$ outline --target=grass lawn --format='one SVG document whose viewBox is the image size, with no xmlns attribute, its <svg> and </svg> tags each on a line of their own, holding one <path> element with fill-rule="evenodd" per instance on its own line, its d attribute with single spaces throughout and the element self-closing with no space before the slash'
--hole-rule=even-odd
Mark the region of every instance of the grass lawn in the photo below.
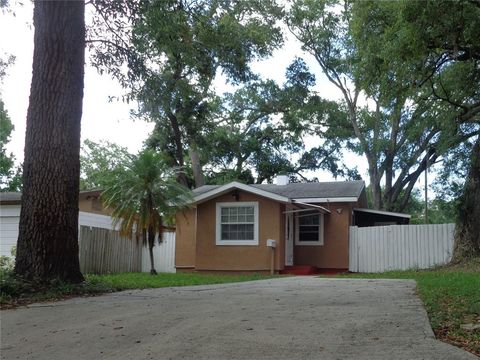
<svg viewBox="0 0 480 360">
<path fill-rule="evenodd" d="M 464 264 L 455 266 L 449 266 L 428 270 L 394 271 L 377 274 L 358 274 L 338 275 L 359 278 L 415 279 L 417 283 L 417 289 L 428 313 L 429 319 L 437 338 L 465 349 L 480 356 L 480 329 L 469 331 L 461 328 L 461 324 L 480 324 L 480 258 Z"/>
<path fill-rule="evenodd" d="M 131 289 L 159 288 L 163 287 L 178 286 L 217 284 L 250 281 L 271 278 L 272 276 L 258 274 L 238 275 L 233 274 L 229 275 L 190 273 L 163 273 L 153 276 L 148 273 L 123 273 L 119 274 L 95 275 L 86 275 L 87 282 L 93 285 L 100 285 L 108 287 L 117 291 Z"/>
<path fill-rule="evenodd" d="M 10 271 L 1 270 L 0 273 L 0 305 L 1 309 L 10 308 L 35 302 L 49 301 L 63 299 L 75 296 L 86 296 L 130 289 L 158 288 L 162 287 L 215 284 L 239 282 L 265 279 L 273 277 L 268 275 L 255 274 L 243 275 L 225 275 L 190 273 L 161 273 L 155 276 L 145 273 L 127 273 L 100 275 L 86 274 L 86 281 L 82 284 L 76 285 L 61 283 L 54 283 L 48 286 L 41 286 L 17 279 Z"/>
</svg>

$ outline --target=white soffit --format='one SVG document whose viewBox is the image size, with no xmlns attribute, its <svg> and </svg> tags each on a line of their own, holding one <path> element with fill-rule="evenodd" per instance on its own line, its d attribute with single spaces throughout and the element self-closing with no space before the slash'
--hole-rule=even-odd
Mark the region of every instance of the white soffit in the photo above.
<svg viewBox="0 0 480 360">
<path fill-rule="evenodd" d="M 231 182 L 207 192 L 194 197 L 194 202 L 198 204 L 227 193 L 232 190 L 238 189 L 244 191 L 260 196 L 264 197 L 281 202 L 290 202 L 289 198 L 250 186 L 242 183 L 236 182 Z"/>
</svg>

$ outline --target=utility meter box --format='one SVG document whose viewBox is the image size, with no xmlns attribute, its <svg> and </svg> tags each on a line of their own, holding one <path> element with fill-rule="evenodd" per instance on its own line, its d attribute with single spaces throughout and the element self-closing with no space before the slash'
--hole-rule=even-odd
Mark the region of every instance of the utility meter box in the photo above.
<svg viewBox="0 0 480 360">
<path fill-rule="evenodd" d="M 267 247 L 276 248 L 276 240 L 268 239 L 267 240 Z"/>
</svg>

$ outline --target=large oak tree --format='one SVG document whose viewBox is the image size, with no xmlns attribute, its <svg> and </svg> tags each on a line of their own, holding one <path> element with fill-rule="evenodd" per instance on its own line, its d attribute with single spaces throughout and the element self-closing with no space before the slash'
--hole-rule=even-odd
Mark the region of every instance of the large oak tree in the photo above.
<svg viewBox="0 0 480 360">
<path fill-rule="evenodd" d="M 371 1 L 357 2 L 354 8 L 355 18 L 353 29 L 358 44 L 362 62 L 368 66 L 363 66 L 366 77 L 373 73 L 372 68 L 379 67 L 409 83 L 413 83 L 421 94 L 433 100 L 432 109 L 442 132 L 447 134 L 442 141 L 438 141 L 437 151 L 442 148 L 449 147 L 456 142 L 460 144 L 461 158 L 469 158 L 469 164 L 461 162 L 466 177 L 465 186 L 461 197 L 457 222 L 454 260 L 460 260 L 466 257 L 480 255 L 480 233 L 478 219 L 480 215 L 480 136 L 480 38 L 477 33 L 480 26 L 480 2 L 464 0 L 455 2 L 443 0 L 417 2 L 404 0 L 379 2 Z M 420 122 L 419 126 L 425 126 L 425 122 Z M 449 171 L 451 167 L 446 165 L 445 169 Z"/>
<path fill-rule="evenodd" d="M 329 81 L 336 86 L 343 96 L 343 102 L 352 130 L 349 149 L 365 157 L 367 161 L 374 208 L 395 211 L 403 211 L 407 208 L 414 186 L 428 166 L 438 161 L 450 151 L 477 134 L 477 128 L 470 126 L 455 128 L 445 125 L 444 119 L 451 119 L 457 115 L 446 102 L 442 102 L 427 88 L 417 86 L 422 81 L 421 74 L 404 65 L 399 60 L 405 52 L 397 43 L 418 33 L 409 24 L 383 32 L 381 27 L 400 14 L 404 5 L 423 7 L 422 3 L 408 1 L 398 2 L 354 2 L 334 0 L 295 0 L 287 16 L 289 28 L 300 41 L 304 50 L 312 55 Z M 388 57 L 395 66 L 391 67 L 383 57 Z M 423 42 L 424 37 L 411 42 L 417 44 Z M 358 8 L 366 9 L 362 17 Z M 443 93 L 443 89 L 435 89 L 437 93 Z M 361 104 L 368 100 L 368 107 Z M 399 24 L 393 20 L 393 27 Z M 425 17 L 431 20 L 437 17 Z M 412 45 L 406 41 L 406 47 Z"/>
<path fill-rule="evenodd" d="M 252 61 L 269 56 L 282 42 L 282 35 L 276 19 L 283 13 L 274 0 L 214 1 L 210 0 L 134 1 L 124 3 L 101 0 L 96 0 L 92 2 L 97 10 L 95 25 L 90 31 L 90 42 L 95 49 L 93 61 L 99 69 L 110 73 L 131 90 L 129 96 L 140 103 L 139 115 L 156 122 L 156 128 L 153 135 L 156 149 L 168 155 L 172 165 L 186 171 L 191 167 L 195 187 L 203 185 L 204 180 L 201 144 L 205 141 L 204 134 L 216 126 L 215 121 L 220 100 L 215 93 L 215 80 L 221 72 L 233 85 L 255 80 L 255 76 L 250 67 Z M 187 186 L 192 185 L 184 172 L 179 172 L 179 182 Z"/>
<path fill-rule="evenodd" d="M 315 84 L 315 77 L 309 73 L 305 63 L 300 59 L 296 59 L 287 69 L 285 83 L 279 85 L 272 80 L 260 80 L 249 83 L 232 94 L 226 94 L 223 99 L 223 110 L 217 119 L 216 126 L 204 135 L 204 142 L 201 147 L 203 155 L 207 158 L 205 168 L 209 183 L 223 183 L 234 180 L 240 180 L 249 183 L 271 182 L 279 173 L 290 174 L 290 181 L 309 181 L 306 172 L 321 169 L 328 170 L 335 176 L 349 176 L 341 166 L 340 151 L 342 142 L 328 135 L 333 132 L 338 135 L 337 126 L 326 127 L 325 123 L 334 123 L 344 127 L 347 121 L 346 116 L 338 104 L 323 99 L 311 89 Z M 304 139 L 308 136 L 319 136 L 324 140 L 311 147 L 307 147 Z"/>
<path fill-rule="evenodd" d="M 34 25 L 35 29 L 32 79 L 27 121 L 23 183 L 23 191 L 15 272 L 25 278 L 45 282 L 56 279 L 71 282 L 79 282 L 83 280 L 79 265 L 78 252 L 78 202 L 80 163 L 79 159 L 80 145 L 80 124 L 81 120 L 84 80 L 85 32 L 84 10 L 85 6 L 84 1 L 37 1 L 34 8 Z"/>
</svg>

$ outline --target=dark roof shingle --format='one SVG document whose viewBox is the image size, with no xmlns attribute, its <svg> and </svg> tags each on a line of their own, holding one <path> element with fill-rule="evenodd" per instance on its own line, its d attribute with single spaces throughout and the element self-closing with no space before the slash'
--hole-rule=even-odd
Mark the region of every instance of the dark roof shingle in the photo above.
<svg viewBox="0 0 480 360">
<path fill-rule="evenodd" d="M 353 197 L 359 197 L 365 186 L 364 181 L 336 181 L 334 182 L 323 182 L 301 183 L 290 183 L 286 185 L 262 184 L 250 184 L 249 186 L 293 199 L 310 198 L 330 198 Z M 193 190 L 195 197 L 213 190 L 221 186 L 222 185 L 205 185 Z"/>
<path fill-rule="evenodd" d="M 337 182 L 323 182 L 301 183 L 290 183 L 286 185 L 277 185 L 269 184 L 251 185 L 263 190 L 291 198 L 325 198 L 348 197 L 359 197 L 365 185 L 363 181 L 339 181 Z"/>
</svg>

